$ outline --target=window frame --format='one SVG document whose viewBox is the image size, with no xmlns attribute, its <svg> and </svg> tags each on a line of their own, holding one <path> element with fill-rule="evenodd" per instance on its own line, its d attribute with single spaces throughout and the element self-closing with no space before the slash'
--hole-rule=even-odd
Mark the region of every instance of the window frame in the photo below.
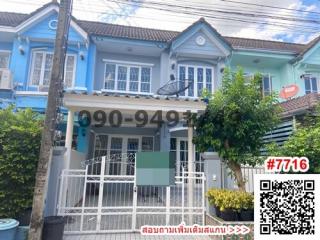
<svg viewBox="0 0 320 240">
<path fill-rule="evenodd" d="M 9 69 L 10 67 L 11 55 L 11 51 L 9 50 L 3 50 L 1 49 L 0 51 L 0 55 L 2 53 L 8 54 L 9 55 L 8 58 L 7 68 L 0 68 L 1 69 Z"/>
<path fill-rule="evenodd" d="M 191 64 L 178 64 L 177 70 L 178 72 L 177 77 L 178 75 L 178 79 L 180 82 L 180 67 L 185 67 L 185 76 L 188 76 L 188 69 L 191 68 L 189 67 L 194 68 L 194 73 L 193 92 L 194 92 L 193 96 L 189 96 L 188 91 L 188 89 L 185 90 L 184 95 L 180 95 L 180 97 L 193 98 L 198 98 L 202 96 L 198 96 L 198 69 L 201 68 L 203 69 L 203 77 L 202 79 L 203 89 L 206 89 L 207 83 L 206 69 L 211 69 L 211 83 L 212 87 L 211 92 L 212 94 L 214 91 L 214 67 L 212 66 L 197 65 Z"/>
<path fill-rule="evenodd" d="M 49 85 L 43 85 L 45 68 L 45 63 L 46 55 L 49 54 L 54 55 L 54 53 L 50 51 L 33 49 L 31 53 L 31 65 L 30 65 L 28 86 L 30 87 L 34 87 L 39 89 L 40 86 L 45 86 L 49 87 Z M 39 84 L 37 85 L 32 84 L 32 80 L 34 72 L 33 69 L 34 69 L 35 59 L 35 55 L 36 53 L 40 53 L 43 54 L 43 58 L 41 64 L 41 70 Z M 77 58 L 77 54 L 71 53 L 67 53 L 66 56 L 64 64 L 64 78 L 66 74 L 66 65 L 67 61 L 66 61 L 68 56 L 73 56 L 74 58 L 73 74 L 72 85 L 69 87 L 67 88 L 73 88 L 75 85 L 76 74 Z M 65 78 L 63 82 L 65 85 Z"/>
<path fill-rule="evenodd" d="M 262 76 L 262 93 L 264 97 L 267 96 L 271 95 L 271 94 L 273 90 L 272 77 L 270 73 L 263 73 Z M 269 90 L 269 95 L 267 95 L 265 94 L 264 83 L 264 79 L 267 75 L 268 76 L 270 91 Z"/>
<path fill-rule="evenodd" d="M 122 147 L 121 151 L 124 153 L 128 151 L 127 146 L 123 143 L 126 142 L 127 144 L 128 139 L 131 138 L 135 138 L 139 139 L 139 151 L 142 151 L 142 140 L 144 137 L 148 138 L 152 138 L 152 150 L 146 152 L 151 152 L 155 151 L 155 136 L 151 135 L 136 135 L 118 134 L 100 133 L 96 133 L 95 131 L 94 135 L 93 150 L 93 157 L 94 155 L 94 154 L 97 149 L 106 151 L 108 152 L 107 155 L 111 154 L 110 153 L 111 147 L 111 139 L 112 137 L 121 138 L 122 140 Z M 97 148 L 96 143 L 96 137 L 101 135 L 108 136 L 107 145 L 106 147 L 101 147 Z"/>
<path fill-rule="evenodd" d="M 142 95 L 149 95 L 153 94 L 152 91 L 152 76 L 153 64 L 141 63 L 136 62 L 132 62 L 108 60 L 103 60 L 104 62 L 104 68 L 103 85 L 101 91 L 119 93 L 139 94 Z M 115 89 L 107 89 L 106 86 L 106 77 L 107 65 L 114 65 L 115 67 L 114 88 Z M 150 83 L 149 81 L 150 88 L 149 92 L 142 92 L 141 90 L 142 78 L 142 69 L 145 68 L 149 68 L 150 70 Z M 137 68 L 139 69 L 138 74 L 138 90 L 136 91 L 130 91 L 130 72 L 131 68 Z M 124 67 L 127 69 L 126 74 L 126 90 L 118 90 L 118 76 L 119 70 L 118 72 L 119 67 Z"/>
<path fill-rule="evenodd" d="M 271 73 L 261 73 L 262 77 L 261 87 L 263 88 L 261 88 L 262 94 L 263 96 L 267 96 L 265 95 L 264 82 L 264 77 L 268 76 L 270 89 L 269 94 L 270 95 L 272 93 L 273 89 L 272 78 Z M 246 72 L 244 73 L 245 81 L 245 85 L 248 85 L 249 83 L 250 80 L 251 82 L 254 78 L 254 74 L 250 72 Z"/>
<path fill-rule="evenodd" d="M 314 93 L 318 93 L 320 92 L 319 87 L 320 74 L 312 73 L 308 74 L 305 74 L 307 75 L 303 77 L 304 85 L 304 91 L 305 95 L 308 94 Z M 310 91 L 311 92 L 307 93 L 306 88 L 306 77 L 310 78 L 308 80 L 310 84 Z M 316 83 L 317 91 L 313 91 L 314 89 L 313 90 L 311 79 L 314 78 L 316 79 Z"/>
</svg>

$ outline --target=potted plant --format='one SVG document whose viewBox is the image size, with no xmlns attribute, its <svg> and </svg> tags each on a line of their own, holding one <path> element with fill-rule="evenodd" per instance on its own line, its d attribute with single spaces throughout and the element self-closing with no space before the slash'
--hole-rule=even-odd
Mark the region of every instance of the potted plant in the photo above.
<svg viewBox="0 0 320 240">
<path fill-rule="evenodd" d="M 211 206 L 212 205 L 215 209 L 215 211 L 216 215 L 226 221 L 234 221 L 238 219 L 238 213 L 241 207 L 239 198 L 237 196 L 237 192 L 225 189 L 210 189 L 207 194 L 208 199 Z"/>
<path fill-rule="evenodd" d="M 240 200 L 238 197 L 238 191 L 229 191 L 231 190 L 224 192 L 221 196 L 222 198 L 220 204 L 221 218 L 226 221 L 237 221 L 238 219 L 238 214 L 240 210 L 241 206 L 240 204 Z"/>
<path fill-rule="evenodd" d="M 210 206 L 212 206 L 214 210 L 214 212 L 210 214 L 214 214 L 218 217 L 220 217 L 220 210 L 218 206 L 216 204 L 217 198 L 216 198 L 219 193 L 219 191 L 222 191 L 218 189 L 211 189 L 207 192 L 206 197 L 207 195 L 208 199 Z"/>
<path fill-rule="evenodd" d="M 243 221 L 253 221 L 254 219 L 254 198 L 253 194 L 244 192 L 240 192 L 239 196 L 241 203 L 240 220 Z"/>
</svg>

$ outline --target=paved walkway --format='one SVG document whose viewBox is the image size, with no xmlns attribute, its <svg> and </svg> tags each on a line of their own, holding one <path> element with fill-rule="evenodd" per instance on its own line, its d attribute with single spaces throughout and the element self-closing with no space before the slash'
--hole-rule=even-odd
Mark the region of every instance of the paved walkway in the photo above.
<svg viewBox="0 0 320 240">
<path fill-rule="evenodd" d="M 118 234 L 92 234 L 72 235 L 66 235 L 64 236 L 64 240 L 211 240 L 213 239 L 206 236 L 142 236 L 141 234 L 137 233 L 120 233 Z"/>
</svg>

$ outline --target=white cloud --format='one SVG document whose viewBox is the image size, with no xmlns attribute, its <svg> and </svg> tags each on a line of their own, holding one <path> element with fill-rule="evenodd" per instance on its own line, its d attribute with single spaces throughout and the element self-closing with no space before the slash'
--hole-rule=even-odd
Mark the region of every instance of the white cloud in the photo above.
<svg viewBox="0 0 320 240">
<path fill-rule="evenodd" d="M 197 20 L 201 17 L 194 14 L 187 15 L 182 13 L 166 12 L 148 8 L 141 8 L 131 7 L 114 3 L 106 0 L 74 0 L 73 14 L 80 19 L 114 22 L 114 23 L 153 28 L 181 31 Z M 293 32 L 288 28 L 293 28 L 289 25 L 297 23 L 277 19 L 267 18 L 261 19 L 252 18 L 252 20 L 259 21 L 264 21 L 270 24 L 284 24 L 288 26 L 283 27 L 268 25 L 260 25 L 237 21 L 239 22 L 217 19 L 205 18 L 223 35 L 252 38 L 293 41 L 298 42 L 306 42 L 317 34 L 307 34 L 300 31 Z M 261 1 L 251 0 L 241 1 L 248 3 L 267 5 L 278 7 L 278 9 L 270 8 L 263 8 L 259 6 L 234 4 L 219 0 L 191 0 L 187 6 L 202 7 L 208 9 L 216 9 L 243 10 L 243 12 L 253 12 L 264 13 L 276 16 L 285 16 L 288 14 L 306 18 L 306 13 L 290 12 L 279 8 L 301 9 L 307 11 L 320 11 L 320 6 L 315 3 L 307 5 L 303 3 L 303 0 L 267 0 Z M 0 0 L 1 11 L 9 11 L 30 12 L 51 0 L 33 0 L 32 2 L 24 0 Z M 229 17 L 212 11 L 210 15 L 218 17 Z M 246 17 L 242 17 L 236 16 L 241 20 L 251 20 Z M 123 17 L 127 14 L 135 17 Z M 175 4 L 182 5 L 178 0 Z M 159 1 L 159 3 L 168 3 L 165 1 Z M 21 2 L 25 2 L 22 7 Z"/>
</svg>

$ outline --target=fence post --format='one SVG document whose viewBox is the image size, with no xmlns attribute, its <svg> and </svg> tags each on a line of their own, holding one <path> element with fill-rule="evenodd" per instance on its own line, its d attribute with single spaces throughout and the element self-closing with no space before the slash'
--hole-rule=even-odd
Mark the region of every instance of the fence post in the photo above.
<svg viewBox="0 0 320 240">
<path fill-rule="evenodd" d="M 136 159 L 135 160 L 134 171 L 134 176 L 133 193 L 133 201 L 132 224 L 132 230 L 135 231 L 136 229 L 136 219 L 137 203 L 137 193 L 136 176 L 137 173 L 136 168 Z M 136 157 L 136 153 L 135 155 L 134 153 L 134 157 L 135 159 Z"/>
<path fill-rule="evenodd" d="M 184 192 L 185 194 L 184 187 L 184 181 L 185 181 L 184 177 L 185 173 L 184 171 L 184 167 L 182 167 L 182 204 L 181 202 L 182 208 L 182 222 L 184 222 L 184 208 L 185 198 L 184 194 L 185 196 Z"/>
<path fill-rule="evenodd" d="M 166 189 L 166 225 L 170 225 L 170 186 L 167 186 Z"/>
<path fill-rule="evenodd" d="M 97 221 L 96 230 L 99 231 L 100 231 L 101 218 L 102 210 L 102 204 L 104 189 L 104 178 L 105 172 L 106 156 L 104 156 L 103 155 L 101 164 L 100 179 L 99 191 L 98 202 L 98 206 Z"/>
<path fill-rule="evenodd" d="M 60 181 L 59 197 L 58 202 L 58 207 L 57 205 L 58 211 L 58 215 L 62 214 L 61 210 L 63 209 L 61 208 L 65 208 L 65 200 L 66 202 L 65 195 L 66 195 L 65 192 L 64 186 L 67 186 L 64 183 L 64 171 L 66 170 L 62 170 L 60 177 L 61 180 Z"/>
<path fill-rule="evenodd" d="M 84 231 L 83 230 L 83 224 L 84 216 L 84 212 L 86 197 L 87 180 L 88 169 L 88 165 L 86 165 L 84 178 L 84 182 L 83 193 L 82 202 L 81 217 L 80 228 L 80 232 Z"/>
<path fill-rule="evenodd" d="M 201 174 L 202 186 L 202 203 L 203 215 L 202 224 L 205 225 L 205 220 L 206 210 L 206 206 L 205 196 L 206 188 L 205 190 L 206 183 L 205 185 L 206 178 L 204 174 L 204 173 Z"/>
</svg>

